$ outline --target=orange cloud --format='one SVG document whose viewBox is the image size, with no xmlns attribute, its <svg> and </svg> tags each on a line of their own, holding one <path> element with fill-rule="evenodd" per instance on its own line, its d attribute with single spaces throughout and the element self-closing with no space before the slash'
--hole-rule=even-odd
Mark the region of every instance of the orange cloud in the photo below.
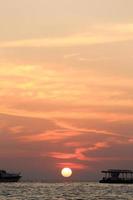
<svg viewBox="0 0 133 200">
<path fill-rule="evenodd" d="M 67 118 L 73 118 L 78 119 L 82 118 L 87 119 L 100 119 L 108 121 L 133 121 L 132 102 L 132 96 L 131 94 L 133 82 L 131 78 L 121 76 L 117 77 L 110 75 L 106 78 L 105 73 L 99 75 L 96 70 L 91 70 L 88 68 L 84 68 L 76 71 L 73 67 L 67 67 L 65 63 L 61 66 L 57 66 L 52 63 L 46 63 L 46 67 L 42 65 L 26 65 L 8 64 L 4 63 L 0 69 L 0 78 L 1 90 L 0 107 L 1 113 L 38 118 L 44 118 L 54 119 L 56 123 L 67 128 L 68 125 L 60 119 Z M 69 124 L 69 127 L 71 130 L 76 128 Z M 111 131 L 106 132 L 106 130 L 102 130 L 107 134 L 112 134 Z M 78 131 L 87 131 L 83 128 Z M 119 106 L 121 108 L 118 110 Z"/>
<path fill-rule="evenodd" d="M 89 32 L 78 33 L 74 35 L 58 37 L 54 37 L 48 38 L 50 37 L 42 38 L 34 38 L 22 40 L 7 41 L 1 42 L 0 47 L 3 48 L 25 47 L 67 47 L 91 45 L 97 44 L 101 44 L 108 43 L 125 41 L 133 39 L 132 32 L 133 34 L 133 24 L 108 24 L 104 25 L 100 24 L 102 25 L 90 26 L 89 31 Z M 90 33 L 91 31 L 91 35 Z"/>
<path fill-rule="evenodd" d="M 72 131 L 62 130 L 64 131 L 58 130 L 52 130 L 54 131 L 49 131 L 44 133 L 31 135 L 24 136 L 20 136 L 19 139 L 22 141 L 29 142 L 33 142 L 46 141 L 55 142 L 66 139 L 67 138 L 74 136 L 77 136 L 81 134 L 82 133 Z"/>
</svg>

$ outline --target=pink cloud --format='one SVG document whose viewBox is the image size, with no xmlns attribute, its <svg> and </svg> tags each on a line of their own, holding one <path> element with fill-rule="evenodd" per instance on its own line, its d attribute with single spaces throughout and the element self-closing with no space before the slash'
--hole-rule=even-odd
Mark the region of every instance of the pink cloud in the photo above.
<svg viewBox="0 0 133 200">
<path fill-rule="evenodd" d="M 60 168 L 68 167 L 72 169 L 83 170 L 87 168 L 88 168 L 88 166 L 84 164 L 82 164 L 71 162 L 65 162 L 63 163 L 62 161 L 61 163 L 57 163 L 57 167 Z"/>
<path fill-rule="evenodd" d="M 18 138 L 22 141 L 29 142 L 33 142 L 46 141 L 57 142 L 61 140 L 63 140 L 70 137 L 79 135 L 82 133 L 66 130 L 62 130 L 64 131 L 58 130 L 54 130 L 52 131 L 48 131 L 44 133 L 40 133 L 32 135 L 22 136 L 21 136 Z"/>
<path fill-rule="evenodd" d="M 77 156 L 73 153 L 67 153 L 55 152 L 51 152 L 53 153 L 49 153 L 48 156 L 58 159 L 71 159 L 76 157 Z"/>
<path fill-rule="evenodd" d="M 81 143 L 79 142 L 67 142 L 66 141 L 65 146 L 72 147 L 79 147 Z"/>
<path fill-rule="evenodd" d="M 93 145 L 95 146 L 89 147 L 79 147 L 75 149 L 74 153 L 70 153 L 54 152 L 48 153 L 47 156 L 58 159 L 62 159 L 66 160 L 69 159 L 73 159 L 71 158 L 83 161 L 86 161 L 93 160 L 92 158 L 85 155 L 85 153 L 91 151 L 95 151 L 99 149 L 106 148 L 110 147 L 109 146 L 106 142 L 100 142 L 95 144 Z"/>
</svg>

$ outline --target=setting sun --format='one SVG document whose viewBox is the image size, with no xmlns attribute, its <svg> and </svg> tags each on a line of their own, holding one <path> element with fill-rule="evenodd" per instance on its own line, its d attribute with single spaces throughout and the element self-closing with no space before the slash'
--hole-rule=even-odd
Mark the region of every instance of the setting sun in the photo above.
<svg viewBox="0 0 133 200">
<path fill-rule="evenodd" d="M 67 178 L 71 176 L 72 174 L 72 170 L 69 168 L 63 168 L 61 171 L 62 176 Z"/>
</svg>

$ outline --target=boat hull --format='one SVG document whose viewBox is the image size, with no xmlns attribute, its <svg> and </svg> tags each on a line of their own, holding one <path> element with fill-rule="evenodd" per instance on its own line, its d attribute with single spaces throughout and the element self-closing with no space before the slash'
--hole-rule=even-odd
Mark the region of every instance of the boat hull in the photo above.
<svg viewBox="0 0 133 200">
<path fill-rule="evenodd" d="M 21 176 L 18 176 L 14 177 L 8 177 L 0 178 L 0 183 L 13 182 L 18 182 L 20 180 Z"/>
<path fill-rule="evenodd" d="M 99 183 L 112 184 L 133 184 L 133 180 L 100 180 Z"/>
</svg>

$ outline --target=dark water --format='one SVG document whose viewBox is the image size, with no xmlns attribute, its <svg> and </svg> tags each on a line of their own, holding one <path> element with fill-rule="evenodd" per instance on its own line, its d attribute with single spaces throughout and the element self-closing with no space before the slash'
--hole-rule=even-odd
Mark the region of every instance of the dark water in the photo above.
<svg viewBox="0 0 133 200">
<path fill-rule="evenodd" d="M 95 183 L 59 183 L 55 184 L 39 183 L 15 183 L 11 184 L 0 184 L 0 200 L 133 200 L 133 185 L 110 185 Z"/>
</svg>

